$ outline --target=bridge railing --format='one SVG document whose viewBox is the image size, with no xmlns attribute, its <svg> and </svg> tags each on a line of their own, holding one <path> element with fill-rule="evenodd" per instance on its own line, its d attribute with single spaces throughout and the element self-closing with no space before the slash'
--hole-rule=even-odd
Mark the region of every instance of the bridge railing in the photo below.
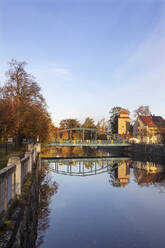
<svg viewBox="0 0 165 248">
<path fill-rule="evenodd" d="M 109 140 L 89 140 L 91 139 L 85 140 L 71 140 L 59 139 L 54 141 L 54 143 L 59 144 L 97 144 L 95 145 L 104 144 L 118 144 L 118 143 L 122 144 L 129 143 L 129 141 L 123 139 L 116 137 L 118 138 L 116 138 Z"/>
</svg>

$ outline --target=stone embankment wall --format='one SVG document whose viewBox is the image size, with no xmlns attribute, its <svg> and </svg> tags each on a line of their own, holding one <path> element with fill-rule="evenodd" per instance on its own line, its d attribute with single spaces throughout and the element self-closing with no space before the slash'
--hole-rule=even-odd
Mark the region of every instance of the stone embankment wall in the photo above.
<svg viewBox="0 0 165 248">
<path fill-rule="evenodd" d="M 24 197 L 22 197 L 22 201 L 21 208 L 19 205 L 18 210 L 16 209 L 14 218 L 16 218 L 16 228 L 14 228 L 10 242 L 9 242 L 7 247 L 16 248 L 33 248 L 35 247 L 35 243 L 37 236 L 37 228 L 38 216 L 39 196 L 39 179 L 38 168 L 35 168 L 32 175 L 32 184 L 31 184 L 29 193 L 26 192 Z"/>
<path fill-rule="evenodd" d="M 131 156 L 134 158 L 132 159 L 138 160 L 140 159 L 142 161 L 153 161 L 157 163 L 164 164 L 165 164 L 165 145 L 149 144 L 133 144 L 129 150 L 130 150 Z"/>
<path fill-rule="evenodd" d="M 25 158 L 21 161 L 17 158 L 10 159 L 8 166 L 10 167 L 14 160 L 15 162 L 15 172 L 14 176 L 6 175 L 11 177 L 11 183 L 9 179 L 7 179 L 6 182 L 0 181 L 1 185 L 0 189 L 1 197 L 6 198 L 4 197 L 11 198 L 7 195 L 13 195 L 12 199 L 9 202 L 13 202 L 10 204 L 5 203 L 6 210 L 5 208 L 1 214 L 1 217 L 4 216 L 4 220 L 3 225 L 1 223 L 0 236 L 0 248 L 31 248 L 35 247 L 35 243 L 37 235 L 37 229 L 39 193 L 39 180 L 40 160 L 39 149 L 35 149 L 36 153 L 34 153 L 34 147 L 29 147 L 30 154 L 35 155 L 35 156 L 28 155 L 28 160 L 26 159 L 28 154 L 25 154 Z M 26 169 L 25 166 L 24 160 L 27 160 L 26 165 Z M 1 187 L 3 183 L 6 187 Z M 8 192 L 4 194 L 2 191 L 2 188 L 4 192 Z M 7 229 L 5 225 L 5 223 L 7 223 Z M 14 195 L 13 192 L 13 187 L 14 189 Z M 3 202 L 8 202 L 7 200 Z M 12 192 L 10 192 L 12 188 Z"/>
</svg>

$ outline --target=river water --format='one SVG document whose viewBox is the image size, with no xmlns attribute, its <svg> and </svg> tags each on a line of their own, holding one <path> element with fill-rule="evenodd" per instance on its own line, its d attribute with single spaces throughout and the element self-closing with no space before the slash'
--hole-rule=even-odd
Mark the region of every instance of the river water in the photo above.
<svg viewBox="0 0 165 248">
<path fill-rule="evenodd" d="M 124 248 L 128 247 L 149 248 L 165 248 L 165 175 L 164 166 L 150 162 L 133 161 L 131 158 L 120 156 L 116 157 L 111 154 L 99 152 L 99 155 L 95 154 L 90 156 L 89 152 L 85 158 L 73 158 L 64 156 L 64 158 L 44 159 L 42 161 L 43 168 L 42 175 L 42 180 L 40 192 L 40 202 L 38 228 L 38 238 L 36 242 L 36 247 L 47 248 L 64 248 L 68 247 L 77 248 L 88 248 L 92 247 L 99 248 Z"/>
</svg>

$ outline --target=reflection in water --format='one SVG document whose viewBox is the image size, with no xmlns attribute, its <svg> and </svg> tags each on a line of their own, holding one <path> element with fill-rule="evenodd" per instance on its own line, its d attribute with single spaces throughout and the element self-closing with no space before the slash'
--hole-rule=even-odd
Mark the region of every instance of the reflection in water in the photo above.
<svg viewBox="0 0 165 248">
<path fill-rule="evenodd" d="M 128 158 L 114 158 L 109 157 L 105 158 L 92 158 L 70 159 L 53 159 L 49 160 L 43 159 L 43 164 L 49 166 L 50 171 L 52 171 L 58 174 L 68 175 L 73 176 L 86 176 L 95 175 L 107 172 L 110 174 L 110 183 L 114 186 L 118 187 L 122 186 L 124 187 L 129 183 L 130 175 L 130 168 L 132 161 Z"/>
<path fill-rule="evenodd" d="M 126 184 L 128 184 L 130 176 L 130 172 L 129 163 L 126 163 L 126 161 L 123 162 L 118 165 L 118 178 L 120 182 L 120 183 L 124 188 Z"/>
<path fill-rule="evenodd" d="M 126 160 L 129 160 L 129 158 L 114 158 L 108 157 L 106 158 L 82 158 L 72 159 L 74 158 L 66 159 L 50 159 L 52 160 L 43 159 L 43 163 L 44 165 L 49 167 L 49 170 L 55 172 L 56 174 L 60 174 L 74 176 L 87 176 L 100 174 L 106 172 L 110 173 L 112 171 L 110 170 L 115 170 L 114 164 L 116 167 L 117 165 L 117 169 L 119 172 L 119 179 L 124 185 L 124 177 L 126 181 L 127 174 L 126 176 L 125 171 L 125 169 L 128 175 L 128 171 Z"/>
<path fill-rule="evenodd" d="M 41 149 L 43 149 L 42 154 L 43 157 L 51 157 L 49 158 L 56 157 L 92 157 L 107 156 L 107 152 L 101 151 L 91 147 L 61 147 L 57 148 L 52 146 L 53 147 L 46 147 L 46 146 Z"/>
<path fill-rule="evenodd" d="M 112 247 L 119 248 L 131 247 L 144 248 L 152 248 L 156 247 L 163 248 L 165 240 L 163 235 L 165 218 L 164 215 L 164 208 L 165 200 L 158 194 L 155 202 L 155 196 L 153 192 L 159 193 L 157 187 L 162 193 L 165 185 L 165 171 L 163 166 L 148 162 L 133 161 L 129 158 L 103 157 L 105 154 L 95 152 L 95 158 L 92 152 L 87 156 L 83 149 L 81 155 L 86 155 L 84 158 L 78 158 L 76 153 L 69 155 L 69 158 L 61 158 L 62 153 L 57 157 L 53 159 L 42 159 L 43 171 L 40 195 L 40 203 L 38 233 L 37 245 L 42 248 L 57 247 L 61 248 L 70 247 L 82 248 L 86 247 L 107 248 Z M 152 231 L 154 227 L 154 235 L 150 235 Z M 148 186 L 146 188 L 140 186 Z"/>
<path fill-rule="evenodd" d="M 49 217 L 50 211 L 49 206 L 51 197 L 57 192 L 58 188 L 58 186 L 56 182 L 54 182 L 50 176 L 45 168 L 42 168 L 41 175 L 40 187 L 39 202 L 38 219 L 38 223 L 37 240 L 36 247 L 40 247 L 44 241 L 44 232 L 49 226 Z"/>
<path fill-rule="evenodd" d="M 120 186 L 124 187 L 129 183 L 130 175 L 130 167 L 132 162 L 131 160 L 127 161 L 124 160 L 124 161 L 114 164 L 112 170 L 111 168 L 109 175 L 110 173 L 110 182 L 112 186 L 116 187 L 120 187 Z"/>
<path fill-rule="evenodd" d="M 163 165 L 159 165 L 152 162 L 148 162 L 134 161 L 133 166 L 133 168 L 135 179 L 138 185 L 143 186 L 148 186 L 153 185 L 155 186 L 159 184 L 159 186 L 165 186 L 165 182 L 163 181 L 165 178 L 165 173 L 164 167 Z"/>
</svg>

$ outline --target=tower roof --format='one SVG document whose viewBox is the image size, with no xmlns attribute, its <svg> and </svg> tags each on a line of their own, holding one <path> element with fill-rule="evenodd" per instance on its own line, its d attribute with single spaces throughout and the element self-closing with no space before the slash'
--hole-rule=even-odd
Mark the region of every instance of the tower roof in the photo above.
<svg viewBox="0 0 165 248">
<path fill-rule="evenodd" d="M 128 111 L 126 109 L 122 109 L 122 112 L 121 110 L 120 115 L 128 115 Z"/>
</svg>

